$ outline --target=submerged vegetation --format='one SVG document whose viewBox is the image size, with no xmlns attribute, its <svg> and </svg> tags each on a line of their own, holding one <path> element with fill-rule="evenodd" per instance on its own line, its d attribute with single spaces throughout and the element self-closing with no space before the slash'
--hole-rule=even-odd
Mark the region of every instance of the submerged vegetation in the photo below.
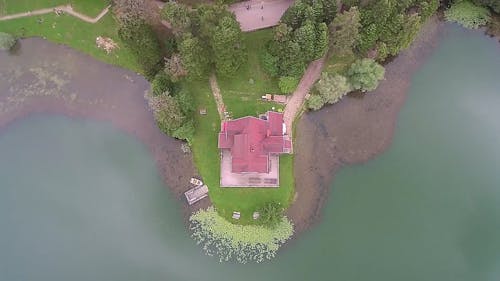
<svg viewBox="0 0 500 281">
<path fill-rule="evenodd" d="M 16 43 L 16 38 L 10 34 L 2 32 L 0 32 L 0 50 L 10 50 Z"/>
<path fill-rule="evenodd" d="M 475 5 L 475 4 L 467 0 L 456 0 L 449 9 L 444 12 L 446 20 L 459 23 L 461 25 L 467 28 L 473 29 L 477 29 L 481 26 L 486 25 L 490 20 L 490 13 L 488 9 L 484 7 Z"/>
<path fill-rule="evenodd" d="M 293 225 L 286 217 L 282 217 L 280 221 L 272 228 L 256 225 L 235 225 L 222 218 L 212 206 L 205 210 L 199 210 L 190 217 L 191 226 L 190 227 L 193 232 L 192 236 L 208 255 L 214 255 L 218 257 L 220 261 L 236 261 L 242 263 L 246 263 L 251 261 L 260 262 L 273 258 L 280 247 L 284 243 L 293 235 Z"/>
</svg>

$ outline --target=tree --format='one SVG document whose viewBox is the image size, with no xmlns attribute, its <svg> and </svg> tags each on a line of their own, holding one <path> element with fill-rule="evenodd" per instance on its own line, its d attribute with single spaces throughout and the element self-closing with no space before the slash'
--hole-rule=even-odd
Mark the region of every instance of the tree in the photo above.
<svg viewBox="0 0 500 281">
<path fill-rule="evenodd" d="M 439 0 L 425 0 L 427 1 L 422 1 L 419 3 L 421 20 L 422 23 L 426 21 L 430 16 L 436 12 L 439 6 Z"/>
<path fill-rule="evenodd" d="M 310 8 L 305 2 L 301 0 L 297 0 L 288 8 L 282 17 L 280 21 L 295 30 L 296 29 L 300 27 L 306 19 L 307 17 L 307 9 Z M 311 8 L 311 14 L 315 14 L 314 13 Z"/>
<path fill-rule="evenodd" d="M 259 214 L 260 214 L 259 221 L 261 224 L 269 228 L 275 228 L 283 219 L 283 207 L 279 204 L 281 203 L 273 202 L 268 202 L 262 207 L 258 210 Z"/>
<path fill-rule="evenodd" d="M 314 59 L 316 54 L 316 50 L 315 46 L 316 36 L 315 26 L 313 22 L 309 20 L 307 20 L 304 25 L 297 29 L 294 34 L 294 40 L 300 47 L 300 51 L 305 61 L 310 61 Z"/>
<path fill-rule="evenodd" d="M 313 110 L 317 110 L 321 109 L 326 102 L 323 97 L 318 94 L 314 94 L 310 96 L 307 101 L 307 106 L 308 108 Z"/>
<path fill-rule="evenodd" d="M 371 59 L 361 59 L 363 60 L 358 60 L 351 65 L 347 72 L 347 77 L 349 82 L 354 90 L 360 90 L 364 92 L 373 90 L 377 87 L 380 80 L 383 79 L 385 71 L 383 67 Z"/>
<path fill-rule="evenodd" d="M 300 45 L 296 42 L 290 41 L 280 46 L 280 50 L 278 63 L 279 67 L 279 73 L 283 76 L 293 76 L 297 77 L 301 76 L 305 68 L 305 63 L 303 55 L 301 51 Z"/>
<path fill-rule="evenodd" d="M 383 29 L 384 31 L 380 36 L 380 40 L 386 44 L 388 54 L 392 55 L 396 55 L 402 50 L 408 48 L 413 41 L 417 35 L 420 28 L 420 16 L 417 14 L 405 15 L 399 14 L 389 19 L 386 23 L 387 27 Z"/>
<path fill-rule="evenodd" d="M 360 37 L 359 32 L 359 28 L 361 27 L 360 18 L 360 14 L 357 7 L 352 7 L 347 11 L 345 11 L 337 16 L 330 25 L 330 49 L 334 54 L 344 55 L 350 53 L 355 46 L 358 41 Z"/>
<path fill-rule="evenodd" d="M 174 97 L 170 96 L 168 92 L 166 92 L 158 96 L 149 96 L 149 104 L 153 111 L 155 119 L 161 131 L 171 136 L 173 132 L 181 127 L 185 121 L 185 117 L 181 110 L 180 106 Z"/>
<path fill-rule="evenodd" d="M 243 42 L 241 30 L 239 24 L 233 16 L 226 16 L 220 20 L 219 24 L 215 29 L 211 41 L 211 45 L 213 50 L 215 66 L 218 74 L 225 76 L 230 76 L 235 74 L 238 69 L 247 59 Z"/>
<path fill-rule="evenodd" d="M 261 65 L 264 71 L 269 75 L 273 77 L 275 77 L 279 75 L 278 62 L 279 59 L 271 54 L 269 52 L 266 48 L 260 55 Z"/>
<path fill-rule="evenodd" d="M 174 53 L 170 58 L 166 58 L 165 61 L 165 72 L 168 73 L 174 82 L 178 81 L 183 77 L 187 75 L 188 73 L 183 64 L 180 54 L 176 53 Z"/>
<path fill-rule="evenodd" d="M 132 51 L 145 74 L 148 79 L 152 79 L 161 68 L 162 56 L 159 42 L 155 34 L 150 25 L 147 24 L 143 19 L 136 17 L 131 17 L 122 20 L 118 33 L 119 36 Z"/>
<path fill-rule="evenodd" d="M 194 37 L 189 33 L 184 34 L 183 38 L 179 45 L 179 50 L 180 56 L 182 60 L 183 65 L 187 71 L 189 78 L 197 79 L 207 75 L 209 68 L 209 60 L 206 48 L 202 46 L 198 38 Z"/>
<path fill-rule="evenodd" d="M 151 83 L 151 91 L 154 97 L 155 96 L 159 96 L 166 92 L 169 93 L 171 92 L 173 84 L 172 82 L 164 71 L 159 71 L 155 76 L 152 82 Z"/>
<path fill-rule="evenodd" d="M 479 6 L 484 6 L 489 7 L 494 11 L 497 13 L 500 13 L 500 1 L 496 0 L 473 0 L 474 4 L 478 5 Z"/>
<path fill-rule="evenodd" d="M 147 3 L 143 0 L 113 0 L 113 11 L 117 18 L 120 23 L 131 20 L 141 19 L 145 20 L 148 16 L 148 10 Z"/>
<path fill-rule="evenodd" d="M 292 93 L 296 88 L 299 82 L 299 79 L 295 77 L 283 76 L 285 77 L 280 77 L 278 85 L 280 89 L 281 92 L 287 94 Z"/>
<path fill-rule="evenodd" d="M 328 28 L 326 24 L 324 23 L 320 23 L 317 27 L 316 31 L 315 48 L 315 52 L 314 59 L 317 59 L 323 57 L 328 50 L 329 37 L 328 32 Z"/>
<path fill-rule="evenodd" d="M 169 22 L 175 31 L 180 32 L 184 32 L 188 31 L 191 27 L 191 17 L 190 12 L 188 7 L 182 4 L 175 2 L 167 2 L 162 10 L 162 18 Z"/>
<path fill-rule="evenodd" d="M 335 17 L 337 13 L 337 0 L 322 0 L 322 6 L 324 10 L 324 17 L 321 22 L 323 22 L 327 25 L 329 25 Z"/>
<path fill-rule="evenodd" d="M 200 4 L 196 10 L 198 23 L 195 30 L 193 30 L 193 34 L 198 37 L 199 37 L 202 42 L 209 45 L 211 41 L 216 28 L 221 23 L 221 19 L 228 17 L 235 17 L 224 6 L 218 5 Z"/>
<path fill-rule="evenodd" d="M 476 29 L 483 25 L 487 24 L 490 20 L 490 14 L 489 10 L 483 7 L 474 5 L 474 4 L 466 0 L 462 0 L 454 3 L 449 9 L 445 11 L 445 17 L 447 21 L 451 21 L 456 22 L 467 28 Z"/>
<path fill-rule="evenodd" d="M 330 75 L 325 72 L 323 72 L 320 80 L 316 84 L 316 89 L 321 97 L 322 95 L 324 102 L 332 104 L 337 102 L 351 90 L 351 86 L 348 81 L 344 76 L 336 74 L 337 75 Z"/>
<path fill-rule="evenodd" d="M 16 38 L 10 34 L 2 32 L 0 32 L 0 50 L 10 50 L 16 43 Z"/>
</svg>

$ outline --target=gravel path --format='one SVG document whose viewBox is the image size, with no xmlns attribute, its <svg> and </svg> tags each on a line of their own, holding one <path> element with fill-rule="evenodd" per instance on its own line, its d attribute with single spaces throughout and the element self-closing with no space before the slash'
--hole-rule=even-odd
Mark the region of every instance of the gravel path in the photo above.
<svg viewBox="0 0 500 281">
<path fill-rule="evenodd" d="M 225 114 L 224 116 L 225 107 L 216 78 L 215 74 L 210 75 L 209 83 L 210 81 L 211 90 L 213 94 L 215 102 L 216 102 L 217 108 L 220 118 L 221 121 L 225 120 Z"/>
<path fill-rule="evenodd" d="M 42 9 L 15 14 L 0 17 L 0 21 L 10 20 L 25 17 L 47 14 L 55 12 L 56 10 L 60 10 L 72 16 L 79 18 L 79 19 L 89 23 L 95 23 L 99 21 L 104 15 L 106 15 L 109 10 L 110 6 L 108 6 L 101 11 L 94 19 L 86 15 L 77 12 L 73 10 L 72 6 L 68 4 L 68 5 L 57 6 L 55 7 Z"/>
<path fill-rule="evenodd" d="M 286 105 L 284 112 L 284 120 L 287 130 L 288 134 L 291 135 L 293 126 L 293 122 L 297 114 L 302 107 L 306 96 L 309 92 L 315 82 L 319 79 L 326 57 L 323 57 L 310 63 L 304 74 L 301 79 L 296 89 Z"/>
</svg>

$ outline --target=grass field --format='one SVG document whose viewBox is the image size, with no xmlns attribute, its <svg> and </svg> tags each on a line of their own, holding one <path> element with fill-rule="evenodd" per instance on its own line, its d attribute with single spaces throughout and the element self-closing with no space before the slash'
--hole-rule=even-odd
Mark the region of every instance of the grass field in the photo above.
<svg viewBox="0 0 500 281">
<path fill-rule="evenodd" d="M 280 188 L 220 188 L 220 164 L 219 151 L 217 147 L 217 134 L 220 129 L 220 121 L 208 81 L 184 82 L 184 86 L 193 93 L 197 107 L 207 109 L 208 115 L 195 114 L 196 131 L 192 149 L 195 163 L 203 179 L 209 187 L 209 196 L 221 215 L 230 220 L 233 211 L 241 211 L 241 218 L 237 223 L 248 224 L 255 222 L 251 217 L 254 211 L 265 203 L 271 201 L 280 202 L 284 207 L 288 207 L 293 197 L 294 188 L 293 167 L 293 156 L 281 156 L 280 161 Z M 18 19 L 0 22 L 0 30 L 21 37 L 39 36 L 54 42 L 64 44 L 88 54 L 103 61 L 139 72 L 139 68 L 133 55 L 122 43 L 117 36 L 117 24 L 110 12 L 96 24 L 89 24 L 68 15 L 57 16 L 53 14 Z M 260 66 L 259 53 L 264 44 L 272 35 L 272 29 L 244 34 L 248 48 L 248 63 L 231 79 L 218 79 L 226 106 L 234 118 L 249 115 L 257 115 L 272 109 L 279 110 L 284 107 L 274 103 L 260 101 L 260 96 L 266 93 L 279 93 L 276 79 L 269 78 L 262 70 Z M 2 12 L 14 13 L 65 4 L 70 1 L 56 0 L 33 1 L 21 0 L 9 0 L 8 6 L 6 0 L 0 0 Z M 72 1 L 75 9 L 90 16 L 94 16 L 108 3 L 104 0 Z M 95 40 L 98 35 L 112 38 L 121 47 L 109 55 L 96 47 Z M 253 79 L 254 83 L 249 83 L 249 79 Z"/>
<path fill-rule="evenodd" d="M 199 115 L 195 116 L 196 124 L 196 131 L 193 143 L 193 155 L 195 163 L 204 181 L 209 187 L 209 196 L 221 215 L 230 221 L 243 224 L 251 224 L 256 222 L 252 219 L 253 212 L 266 203 L 272 201 L 281 203 L 285 208 L 289 206 L 294 194 L 293 155 L 285 155 L 280 157 L 280 188 L 220 188 L 220 155 L 217 146 L 217 135 L 220 130 L 220 121 L 208 81 L 202 82 L 188 82 L 185 86 L 189 88 L 194 95 L 198 108 L 207 108 L 207 115 Z M 270 110 L 274 106 L 275 110 L 282 109 L 282 105 L 260 101 L 260 96 L 266 93 L 279 93 L 276 79 L 269 78 L 261 69 L 258 57 L 260 49 L 268 38 L 273 35 L 271 29 L 244 34 L 248 49 L 248 64 L 242 67 L 234 78 L 218 79 L 219 84 L 227 110 L 231 112 L 233 118 L 251 115 L 255 116 Z M 238 211 L 242 214 L 240 220 L 236 221 L 231 218 L 233 211 Z M 249 83 L 249 79 L 253 79 L 255 83 Z"/>
<path fill-rule="evenodd" d="M 234 77 L 228 78 L 218 77 L 218 81 L 225 105 L 233 118 L 251 115 L 254 116 L 272 109 L 274 106 L 276 111 L 282 110 L 284 108 L 281 104 L 261 101 L 261 96 L 267 93 L 280 93 L 278 86 L 278 79 L 269 77 L 260 66 L 260 53 L 263 49 L 265 43 L 274 36 L 271 28 L 259 31 L 253 32 L 243 34 L 247 49 L 248 60 L 246 64 L 242 66 Z"/>
<path fill-rule="evenodd" d="M 345 75 L 350 66 L 358 57 L 354 54 L 350 54 L 342 56 L 337 55 L 333 55 L 329 58 L 324 67 L 323 71 L 325 71 L 331 74 L 338 74 Z"/>
<path fill-rule="evenodd" d="M 101 10 L 109 4 L 109 0 L 0 0 L 0 15 L 5 15 L 31 11 L 39 9 L 48 8 L 61 5 L 71 4 L 76 11 L 83 13 L 91 17 L 95 17 Z"/>
<path fill-rule="evenodd" d="M 52 13 L 40 16 L 28 17 L 5 21 L 0 21 L 0 31 L 7 32 L 19 37 L 29 37 L 36 36 L 44 38 L 50 41 L 66 45 L 83 52 L 103 61 L 139 72 L 139 67 L 134 56 L 119 39 L 117 33 L 117 24 L 110 12 L 95 24 L 86 23 L 74 17 L 67 15 L 58 16 Z M 79 7 L 88 12 L 94 11 L 96 15 L 100 11 L 107 5 L 107 1 L 103 0 L 88 0 L 74 1 L 75 7 Z M 33 7 L 39 6 L 47 7 L 41 4 L 47 4 L 56 3 L 61 0 L 28 1 L 24 0 L 9 0 L 8 4 L 11 10 L 23 11 L 28 4 L 32 7 L 29 3 L 33 3 Z M 121 47 L 110 54 L 96 47 L 95 41 L 98 36 L 110 37 Z M 5 4 L 6 0 L 0 0 L 5 2 L 0 2 Z"/>
</svg>

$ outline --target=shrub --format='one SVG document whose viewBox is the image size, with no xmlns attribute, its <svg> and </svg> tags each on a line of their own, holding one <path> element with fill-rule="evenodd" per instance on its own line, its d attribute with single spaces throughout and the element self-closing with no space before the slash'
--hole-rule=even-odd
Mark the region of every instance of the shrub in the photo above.
<svg viewBox="0 0 500 281">
<path fill-rule="evenodd" d="M 9 50 L 14 46 L 16 42 L 16 38 L 10 34 L 2 32 L 0 32 L 0 50 Z"/>
<path fill-rule="evenodd" d="M 279 80 L 278 86 L 279 86 L 281 92 L 287 94 L 292 93 L 296 88 L 299 82 L 299 79 L 295 77 L 285 76 L 284 77 L 280 77 Z"/>
<path fill-rule="evenodd" d="M 263 70 L 269 75 L 273 77 L 275 77 L 279 75 L 279 70 L 277 65 L 278 63 L 278 58 L 272 55 L 266 50 L 261 53 L 260 57 Z"/>
<path fill-rule="evenodd" d="M 347 76 L 350 84 L 351 84 L 353 89 L 360 90 L 364 92 L 373 90 L 377 87 L 380 80 L 383 79 L 385 72 L 384 68 L 373 60 L 371 59 L 361 59 L 363 60 L 358 60 L 351 65 L 347 72 Z"/>
<path fill-rule="evenodd" d="M 159 71 L 155 76 L 151 84 L 151 89 L 152 93 L 154 96 L 158 96 L 166 92 L 171 92 L 172 82 L 164 71 Z"/>
<path fill-rule="evenodd" d="M 206 210 L 200 210 L 190 216 L 190 229 L 193 231 L 192 236 L 195 241 L 202 246 L 207 255 L 214 255 L 218 256 L 220 261 L 236 261 L 241 263 L 245 263 L 251 261 L 260 262 L 273 258 L 280 246 L 292 236 L 293 232 L 293 225 L 285 216 L 281 221 L 274 229 L 270 229 L 263 226 L 253 225 L 236 225 L 229 222 L 219 215 L 213 207 L 210 207 Z"/>
<path fill-rule="evenodd" d="M 445 17 L 447 21 L 457 22 L 458 23 L 466 28 L 475 29 L 479 27 L 488 23 L 490 19 L 490 13 L 488 9 L 480 6 L 477 6 L 466 0 L 455 2 L 449 9 L 445 11 Z"/>
<path fill-rule="evenodd" d="M 325 72 L 323 72 L 320 80 L 316 83 L 315 87 L 321 97 L 323 98 L 324 102 L 332 104 L 337 102 L 345 95 L 351 90 L 351 86 L 346 77 L 339 75 L 330 75 Z"/>
<path fill-rule="evenodd" d="M 165 58 L 165 72 L 168 73 L 172 80 L 177 82 L 178 81 L 183 77 L 187 75 L 188 73 L 184 66 L 184 65 L 181 58 L 179 54 L 175 53 L 169 58 Z"/>
<path fill-rule="evenodd" d="M 321 109 L 326 102 L 323 97 L 318 94 L 312 94 L 307 101 L 307 106 L 308 108 L 313 110 L 317 110 Z"/>
<path fill-rule="evenodd" d="M 274 229 L 282 221 L 283 217 L 283 208 L 279 203 L 275 202 L 269 202 L 259 209 L 258 212 L 260 213 L 259 222 L 264 226 Z"/>
</svg>

